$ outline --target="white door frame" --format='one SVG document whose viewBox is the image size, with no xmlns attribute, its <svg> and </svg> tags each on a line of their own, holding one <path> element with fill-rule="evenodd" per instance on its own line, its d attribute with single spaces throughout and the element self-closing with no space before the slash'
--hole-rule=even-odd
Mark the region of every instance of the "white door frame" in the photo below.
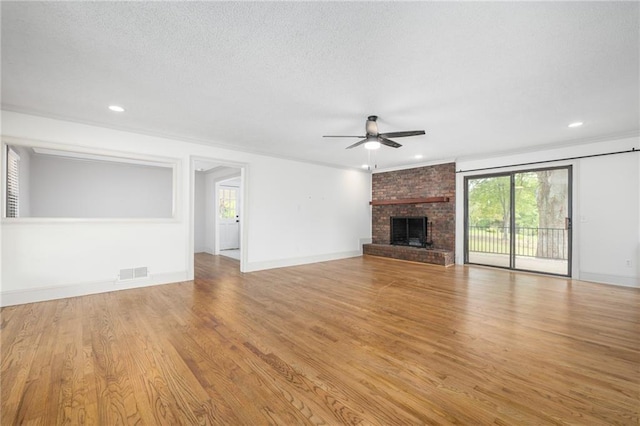
<svg viewBox="0 0 640 426">
<path fill-rule="evenodd" d="M 247 255 L 249 247 L 248 242 L 248 234 L 249 230 L 248 223 L 248 210 L 249 186 L 248 182 L 249 168 L 248 164 L 235 161 L 231 161 L 214 157 L 190 156 L 189 167 L 189 180 L 188 184 L 189 204 L 189 212 L 187 221 L 189 228 L 189 234 L 187 250 L 187 263 L 188 279 L 193 280 L 195 275 L 194 262 L 195 205 L 195 175 L 196 171 L 195 162 L 200 161 L 212 162 L 224 166 L 236 168 L 240 169 L 240 195 L 242 206 L 240 213 L 240 245 L 241 249 L 240 264 L 240 272 L 245 272 L 247 263 Z M 215 253 L 219 253 L 217 241 L 216 241 Z M 217 222 L 213 225 L 217 227 Z"/>
</svg>

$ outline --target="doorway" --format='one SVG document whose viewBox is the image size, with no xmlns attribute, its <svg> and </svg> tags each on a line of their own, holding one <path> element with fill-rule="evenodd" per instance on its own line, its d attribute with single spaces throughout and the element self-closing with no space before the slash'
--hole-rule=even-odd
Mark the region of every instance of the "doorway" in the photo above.
<svg viewBox="0 0 640 426">
<path fill-rule="evenodd" d="M 247 189 L 246 175 L 248 170 L 248 165 L 243 163 L 234 163 L 211 158 L 199 157 L 191 157 L 191 185 L 193 197 L 191 237 L 189 245 L 190 266 L 189 275 L 193 279 L 195 271 L 194 261 L 196 254 L 201 257 L 223 255 L 237 260 L 240 271 L 244 272 L 246 260 L 247 240 L 247 230 L 242 223 L 246 213 L 241 211 L 242 207 L 246 205 Z M 218 189 L 225 186 L 228 190 L 222 203 L 224 218 L 230 228 L 235 228 L 235 232 L 227 232 L 221 237 L 220 233 L 226 231 L 224 227 L 219 226 L 220 204 Z M 226 246 L 221 247 L 220 241 Z"/>
<path fill-rule="evenodd" d="M 571 276 L 571 243 L 572 239 L 571 192 L 572 170 L 571 166 L 558 167 L 469 177 L 465 177 L 465 263 L 566 276 Z"/>
<path fill-rule="evenodd" d="M 218 244 L 217 245 L 219 254 L 234 258 L 239 260 L 240 248 L 240 217 L 241 213 L 240 178 L 234 178 L 227 180 L 221 181 L 216 184 L 215 200 L 216 200 L 215 220 L 217 225 Z"/>
</svg>

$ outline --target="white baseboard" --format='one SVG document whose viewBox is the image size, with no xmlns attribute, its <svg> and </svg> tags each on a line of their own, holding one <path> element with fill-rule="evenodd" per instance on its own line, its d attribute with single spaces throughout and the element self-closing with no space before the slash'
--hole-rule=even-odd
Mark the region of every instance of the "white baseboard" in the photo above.
<svg viewBox="0 0 640 426">
<path fill-rule="evenodd" d="M 305 257 L 283 259 L 270 261 L 256 262 L 246 262 L 243 272 L 253 272 L 263 270 L 307 264 L 342 259 L 361 256 L 362 252 L 361 249 L 357 251 L 353 251 L 337 253 L 333 253 L 321 255 Z"/>
<path fill-rule="evenodd" d="M 154 274 L 144 278 L 122 281 L 115 280 L 95 282 L 79 283 L 62 286 L 44 287 L 21 290 L 17 290 L 0 292 L 0 307 L 45 301 L 115 291 L 172 283 L 184 281 L 188 280 L 186 271 L 179 271 L 170 273 Z"/>
<path fill-rule="evenodd" d="M 636 277 L 629 277 L 612 275 L 592 273 L 584 272 L 580 272 L 579 279 L 583 281 L 588 281 L 606 284 L 622 286 L 629 287 L 640 287 L 640 279 Z"/>
</svg>

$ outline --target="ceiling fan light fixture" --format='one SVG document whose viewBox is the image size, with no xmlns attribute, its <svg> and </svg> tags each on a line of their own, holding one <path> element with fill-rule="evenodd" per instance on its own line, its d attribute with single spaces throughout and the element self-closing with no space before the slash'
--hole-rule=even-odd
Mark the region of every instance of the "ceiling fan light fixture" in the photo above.
<svg viewBox="0 0 640 426">
<path fill-rule="evenodd" d="M 380 148 L 381 144 L 380 142 L 375 139 L 371 139 L 364 143 L 364 145 L 365 149 L 372 150 L 376 150 Z"/>
<path fill-rule="evenodd" d="M 402 131 L 382 133 L 378 132 L 377 122 L 378 117 L 373 115 L 368 117 L 365 127 L 366 132 L 364 136 L 359 136 L 351 135 L 347 136 L 325 135 L 322 137 L 348 137 L 359 138 L 360 140 L 346 147 L 346 149 L 351 149 L 363 145 L 370 152 L 378 149 L 383 145 L 393 148 L 399 148 L 403 146 L 390 138 L 394 138 L 424 135 L 426 131 L 422 130 Z"/>
</svg>

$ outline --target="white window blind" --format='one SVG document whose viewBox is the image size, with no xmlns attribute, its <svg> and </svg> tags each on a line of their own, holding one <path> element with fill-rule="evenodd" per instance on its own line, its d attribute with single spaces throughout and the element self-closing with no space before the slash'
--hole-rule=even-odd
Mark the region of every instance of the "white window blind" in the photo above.
<svg viewBox="0 0 640 426">
<path fill-rule="evenodd" d="M 6 148 L 8 149 L 7 156 L 7 185 L 6 192 L 7 196 L 6 211 L 6 217 L 19 217 L 19 164 L 20 158 L 18 154 L 9 147 Z"/>
</svg>

